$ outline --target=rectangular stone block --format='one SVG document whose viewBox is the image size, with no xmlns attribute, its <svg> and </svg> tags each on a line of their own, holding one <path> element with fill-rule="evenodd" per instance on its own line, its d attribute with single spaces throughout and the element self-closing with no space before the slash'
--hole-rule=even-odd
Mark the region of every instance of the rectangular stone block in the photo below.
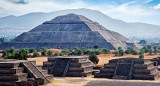
<svg viewBox="0 0 160 86">
<path fill-rule="evenodd" d="M 0 74 L 12 74 L 23 73 L 23 68 L 11 68 L 13 69 L 5 68 L 0 68 Z"/>
</svg>

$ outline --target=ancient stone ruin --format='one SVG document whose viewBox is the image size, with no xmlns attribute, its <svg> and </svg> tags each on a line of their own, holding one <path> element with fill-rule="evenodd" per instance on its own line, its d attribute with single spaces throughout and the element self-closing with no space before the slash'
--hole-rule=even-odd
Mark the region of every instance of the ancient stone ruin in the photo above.
<svg viewBox="0 0 160 86">
<path fill-rule="evenodd" d="M 95 73 L 95 77 L 103 78 L 106 77 L 104 78 L 119 79 L 130 79 L 147 80 L 155 80 L 159 78 L 160 74 L 160 72 L 158 70 L 158 66 L 155 65 L 155 63 L 149 60 L 146 60 L 134 58 L 122 58 L 120 59 L 114 59 L 109 61 L 109 63 L 104 65 L 104 68 L 101 68 L 99 73 Z"/>
<path fill-rule="evenodd" d="M 74 47 L 83 48 L 94 48 L 92 47 L 96 44 L 99 44 L 101 48 L 102 47 L 110 49 L 118 49 L 116 48 L 121 47 L 124 49 L 128 47 L 135 47 L 135 44 L 131 41 L 126 38 L 120 34 L 119 33 L 108 30 L 102 26 L 97 23 L 90 20 L 83 16 L 74 14 L 67 14 L 69 15 L 59 16 L 49 21 L 47 21 L 28 32 L 26 32 L 22 34 L 13 40 L 7 43 L 0 45 L 0 49 L 8 49 L 12 47 L 15 47 L 16 49 L 25 48 L 31 48 L 40 49 L 41 47 L 58 48 L 64 48 L 73 49 Z"/>
<path fill-rule="evenodd" d="M 49 83 L 50 83 L 50 81 L 53 77 L 53 75 L 48 75 L 48 71 L 46 70 L 42 70 L 42 66 L 36 66 L 35 61 L 20 60 L 16 60 L 10 59 L 12 60 L 4 60 L 0 61 L 0 86 L 36 86 L 43 85 Z"/>
<path fill-rule="evenodd" d="M 48 58 L 48 61 L 43 63 L 43 69 L 47 69 L 50 74 L 52 74 L 57 77 L 80 77 L 84 76 L 82 77 L 88 77 L 86 76 L 92 75 L 93 67 L 95 66 L 88 58 L 80 56 L 57 56 L 59 57 L 54 57 Z"/>
</svg>

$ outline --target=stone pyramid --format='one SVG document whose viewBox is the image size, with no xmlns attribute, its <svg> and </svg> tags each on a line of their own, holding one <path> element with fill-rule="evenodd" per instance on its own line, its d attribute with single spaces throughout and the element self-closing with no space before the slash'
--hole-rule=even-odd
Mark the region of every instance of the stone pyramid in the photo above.
<svg viewBox="0 0 160 86">
<path fill-rule="evenodd" d="M 60 56 L 56 57 L 49 57 L 48 60 L 49 61 L 43 62 L 43 68 L 44 70 L 48 70 L 49 75 L 50 74 L 52 74 L 56 77 L 83 77 L 81 76 L 86 77 L 92 75 L 94 65 L 95 67 L 96 65 L 91 62 L 87 57 L 81 56 Z"/>
<path fill-rule="evenodd" d="M 122 58 L 118 59 L 113 59 L 108 62 L 110 63 L 104 64 L 104 68 L 101 68 L 99 73 L 95 73 L 95 77 L 103 78 L 120 79 L 129 80 L 129 79 L 146 80 L 155 80 L 159 78 L 160 76 L 160 71 L 158 71 L 158 64 L 157 66 L 156 62 L 150 60 L 146 60 L 137 58 Z"/>
<path fill-rule="evenodd" d="M 60 48 L 66 48 L 71 49 L 75 47 L 83 48 L 94 48 L 92 47 L 96 44 L 99 44 L 101 48 L 102 47 L 110 49 L 118 49 L 116 48 L 121 47 L 124 49 L 128 47 L 135 47 L 134 43 L 129 40 L 120 34 L 119 33 L 108 30 L 102 26 L 97 23 L 90 20 L 83 16 L 74 14 L 69 14 L 67 15 L 59 16 L 49 21 L 47 21 L 28 32 L 26 32 L 22 34 L 13 40 L 8 43 L 5 43 L 0 46 L 1 49 L 7 49 L 13 47 L 17 48 L 15 49 L 22 48 L 33 48 L 40 49 L 41 47 Z"/>
</svg>

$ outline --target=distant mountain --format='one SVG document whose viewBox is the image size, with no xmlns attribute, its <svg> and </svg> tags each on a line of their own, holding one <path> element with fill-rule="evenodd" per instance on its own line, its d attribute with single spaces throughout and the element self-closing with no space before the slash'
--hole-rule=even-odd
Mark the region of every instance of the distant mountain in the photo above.
<svg viewBox="0 0 160 86">
<path fill-rule="evenodd" d="M 147 24 L 143 23 L 128 23 L 120 20 L 114 19 L 106 15 L 101 12 L 96 10 L 82 9 L 68 9 L 70 10 L 65 10 L 57 11 L 49 13 L 41 13 L 43 12 L 35 13 L 30 13 L 25 15 L 19 16 L 9 16 L 1 18 L 0 19 L 0 27 L 1 33 L 0 31 L 0 36 L 16 36 L 22 33 L 22 32 L 26 32 L 30 30 L 36 26 L 44 22 L 44 21 L 48 21 L 57 16 L 63 15 L 71 13 L 73 13 L 77 14 L 82 15 L 92 20 L 93 21 L 95 21 L 102 25 L 106 28 L 113 31 L 117 32 L 129 38 L 132 37 L 141 38 L 139 39 L 152 38 L 160 38 L 160 26 L 156 25 Z"/>
</svg>

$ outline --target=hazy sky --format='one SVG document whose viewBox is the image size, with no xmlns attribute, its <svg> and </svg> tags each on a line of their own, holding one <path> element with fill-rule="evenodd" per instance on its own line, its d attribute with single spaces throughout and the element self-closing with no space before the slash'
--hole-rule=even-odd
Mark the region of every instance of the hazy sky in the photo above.
<svg viewBox="0 0 160 86">
<path fill-rule="evenodd" d="M 141 22 L 155 24 L 160 25 L 160 0 L 0 0 L 0 17 L 6 16 L 9 15 L 14 15 L 18 16 L 26 14 L 32 12 L 51 12 L 60 10 L 71 9 L 85 8 L 89 9 L 98 10 L 113 18 L 119 19 L 122 20 L 129 22 Z"/>
</svg>

